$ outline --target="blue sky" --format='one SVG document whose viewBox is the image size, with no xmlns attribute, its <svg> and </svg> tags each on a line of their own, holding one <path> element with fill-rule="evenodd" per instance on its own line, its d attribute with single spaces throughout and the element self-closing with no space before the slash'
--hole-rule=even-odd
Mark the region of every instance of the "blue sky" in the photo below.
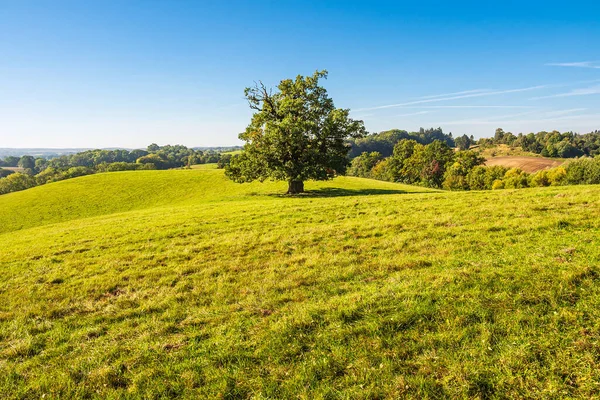
<svg viewBox="0 0 600 400">
<path fill-rule="evenodd" d="M 0 0 L 0 147 L 144 147 L 150 143 L 196 146 L 236 145 L 251 115 L 243 97 L 243 89 L 258 79 L 273 87 L 280 79 L 313 73 L 316 69 L 327 69 L 330 77 L 324 84 L 338 107 L 351 108 L 353 117 L 363 119 L 369 131 L 440 126 L 456 135 L 491 136 L 498 126 L 514 133 L 556 129 L 584 132 L 600 128 L 600 6 L 599 2 L 489 2 L 279 1 L 154 1 L 111 0 L 61 1 Z"/>
</svg>

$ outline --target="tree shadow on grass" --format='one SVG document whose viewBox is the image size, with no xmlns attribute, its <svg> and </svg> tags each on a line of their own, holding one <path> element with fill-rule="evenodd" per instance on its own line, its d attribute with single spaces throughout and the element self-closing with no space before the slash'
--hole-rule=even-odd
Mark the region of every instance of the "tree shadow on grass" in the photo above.
<svg viewBox="0 0 600 400">
<path fill-rule="evenodd" d="M 412 194 L 430 192 L 425 190 L 421 191 L 409 191 L 393 189 L 349 189 L 328 187 L 319 189 L 308 190 L 303 193 L 293 195 L 282 193 L 276 193 L 268 194 L 266 196 L 286 198 L 317 198 L 334 197 L 357 196 L 380 195 L 403 194 Z"/>
</svg>

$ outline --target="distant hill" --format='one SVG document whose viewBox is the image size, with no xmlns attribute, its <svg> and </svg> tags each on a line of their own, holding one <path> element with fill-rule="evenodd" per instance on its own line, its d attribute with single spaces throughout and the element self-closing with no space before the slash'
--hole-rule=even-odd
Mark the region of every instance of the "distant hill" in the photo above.
<svg viewBox="0 0 600 400">
<path fill-rule="evenodd" d="M 26 155 L 37 157 L 50 157 L 59 156 L 78 153 L 93 149 L 95 148 L 0 148 L 0 158 L 10 156 L 20 157 Z M 130 149 L 117 147 L 115 148 L 103 148 L 103 150 L 121 150 L 119 149 L 132 150 Z"/>
<path fill-rule="evenodd" d="M 0 158 L 9 156 L 20 157 L 26 155 L 37 157 L 42 157 L 47 158 L 56 157 L 64 155 L 74 154 L 90 150 L 94 150 L 98 148 L 88 148 L 0 148 Z M 196 150 L 222 152 L 228 152 L 242 149 L 242 146 L 216 146 L 214 147 L 192 147 Z M 130 151 L 134 148 L 114 147 L 104 148 L 100 150 L 126 150 Z"/>
<path fill-rule="evenodd" d="M 510 168 L 518 168 L 528 173 L 534 173 L 541 170 L 556 167 L 564 163 L 562 159 L 554 159 L 542 157 L 518 156 L 501 156 L 499 157 L 495 157 L 487 158 L 485 164 L 487 166 L 494 166 L 498 165 Z"/>
</svg>

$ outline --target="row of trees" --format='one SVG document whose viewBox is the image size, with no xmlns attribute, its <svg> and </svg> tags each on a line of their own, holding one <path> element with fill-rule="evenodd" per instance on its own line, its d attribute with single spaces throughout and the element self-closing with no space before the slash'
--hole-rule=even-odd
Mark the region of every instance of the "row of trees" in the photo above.
<svg viewBox="0 0 600 400">
<path fill-rule="evenodd" d="M 218 163 L 229 159 L 219 153 L 209 150 L 205 151 L 195 150 L 179 145 L 160 146 L 152 144 L 145 150 L 92 150 L 48 159 L 26 155 L 19 158 L 10 156 L 0 161 L 2 166 L 23 168 L 22 172 L 15 173 L 10 170 L 0 168 L 0 194 L 22 190 L 47 183 L 102 172 L 179 168 L 198 164 L 211 163 Z"/>
<path fill-rule="evenodd" d="M 569 132 L 561 133 L 557 131 L 532 133 L 526 134 L 520 133 L 516 135 L 498 128 L 493 137 L 476 140 L 471 136 L 464 135 L 453 138 L 452 133 L 445 134 L 440 127 L 427 129 L 421 128 L 419 132 L 411 132 L 395 129 L 367 135 L 365 137 L 349 140 L 351 148 L 348 156 L 352 159 L 364 153 L 378 152 L 384 157 L 391 156 L 395 145 L 399 142 L 406 139 L 413 140 L 421 144 L 429 144 L 436 140 L 440 140 L 451 147 L 455 147 L 460 150 L 466 150 L 475 145 L 489 147 L 504 144 L 547 157 L 573 158 L 584 156 L 593 156 L 600 153 L 600 130 L 584 134 Z"/>
<path fill-rule="evenodd" d="M 396 129 L 370 134 L 359 138 L 351 139 L 347 142 L 352 146 L 348 155 L 351 159 L 360 155 L 365 152 L 379 152 L 383 157 L 387 157 L 391 155 L 396 144 L 402 140 L 408 139 L 413 140 L 421 144 L 429 144 L 436 140 L 442 141 L 451 147 L 455 147 L 455 141 L 452 136 L 453 133 L 445 134 L 441 128 L 432 128 L 428 129 L 420 128 L 419 132 L 410 132 L 403 130 Z"/>
<path fill-rule="evenodd" d="M 529 187 L 574 184 L 600 184 L 600 155 L 593 158 L 585 157 L 570 161 L 564 166 L 529 174 L 519 169 L 496 166 L 487 167 L 482 164 L 486 161 L 476 152 L 471 150 L 455 151 L 439 140 L 427 145 L 423 145 L 413 140 L 402 140 L 394 146 L 393 154 L 386 158 L 378 152 L 365 153 L 353 159 L 347 174 L 351 175 L 404 183 L 421 185 L 434 188 L 443 188 L 449 190 L 476 190 Z"/>
<path fill-rule="evenodd" d="M 380 153 L 376 152 L 364 153 L 352 160 L 348 174 L 356 176 L 368 177 L 383 180 L 421 185 L 434 188 L 439 188 L 449 185 L 461 185 L 469 171 L 476 166 L 483 164 L 485 160 L 478 153 L 469 150 L 461 151 L 455 151 L 444 142 L 437 140 L 429 144 L 424 145 L 414 140 L 401 140 L 394 146 L 392 155 L 386 158 Z"/>
<path fill-rule="evenodd" d="M 484 147 L 494 146 L 500 144 L 504 144 L 514 147 L 519 147 L 526 151 L 539 154 L 545 157 L 549 157 L 572 158 L 584 156 L 594 156 L 600 154 L 600 131 L 597 130 L 586 134 L 579 134 L 571 132 L 560 133 L 559 131 L 531 133 L 525 135 L 521 133 L 515 135 L 510 132 L 506 132 L 502 129 L 498 128 L 495 133 L 493 138 L 482 138 L 476 143 Z"/>
<path fill-rule="evenodd" d="M 121 149 L 115 150 L 90 150 L 78 153 L 48 159 L 43 157 L 35 157 L 28 155 L 20 157 L 9 156 L 0 160 L 0 167 L 19 167 L 24 169 L 26 173 L 35 175 L 47 168 L 64 169 L 75 167 L 83 167 L 94 168 L 103 164 L 124 163 L 153 164 L 154 169 L 162 169 L 177 168 L 190 165 L 209 163 L 215 163 L 220 160 L 221 154 L 210 150 L 204 151 L 191 149 L 181 145 L 173 145 L 159 146 L 152 143 L 146 150 L 138 149 L 129 151 Z"/>
</svg>

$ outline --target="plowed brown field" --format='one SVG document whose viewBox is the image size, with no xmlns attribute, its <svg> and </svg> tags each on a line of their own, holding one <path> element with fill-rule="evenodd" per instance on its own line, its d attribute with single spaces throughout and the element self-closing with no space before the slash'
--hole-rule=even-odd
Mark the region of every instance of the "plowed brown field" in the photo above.
<svg viewBox="0 0 600 400">
<path fill-rule="evenodd" d="M 496 157 L 488 158 L 485 163 L 486 166 L 494 166 L 499 165 L 511 168 L 519 168 L 528 173 L 533 173 L 543 169 L 555 167 L 561 165 L 564 161 L 560 159 L 553 159 L 541 157 L 513 156 L 505 156 L 503 157 Z"/>
</svg>

